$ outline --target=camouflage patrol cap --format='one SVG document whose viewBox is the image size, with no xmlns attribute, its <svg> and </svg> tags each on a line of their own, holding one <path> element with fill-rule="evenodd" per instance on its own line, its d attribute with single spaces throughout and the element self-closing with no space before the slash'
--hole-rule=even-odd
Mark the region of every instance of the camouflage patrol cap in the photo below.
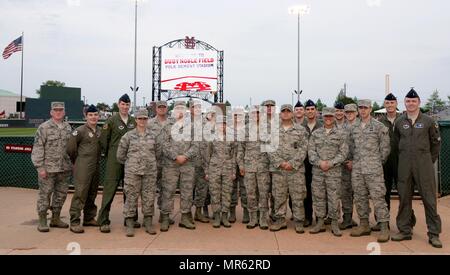
<svg viewBox="0 0 450 275">
<path fill-rule="evenodd" d="M 135 117 L 138 118 L 148 118 L 148 110 L 144 108 L 140 108 L 142 109 L 137 110 L 135 114 Z"/>
<path fill-rule="evenodd" d="M 370 108 L 372 106 L 371 101 L 372 100 L 366 99 L 361 99 L 363 100 L 358 100 L 358 107 L 366 107 Z"/>
<path fill-rule="evenodd" d="M 51 102 L 51 107 L 52 111 L 54 109 L 65 109 L 65 103 L 63 102 Z"/>
<path fill-rule="evenodd" d="M 273 100 L 266 100 L 262 102 L 261 106 L 276 106 L 276 102 Z"/>
<path fill-rule="evenodd" d="M 283 104 L 281 107 L 280 111 L 283 112 L 285 110 L 290 110 L 288 111 L 293 112 L 293 108 L 291 104 Z"/>
<path fill-rule="evenodd" d="M 156 107 L 163 106 L 167 107 L 168 105 L 167 106 L 167 101 L 157 101 L 156 103 Z"/>
<path fill-rule="evenodd" d="M 344 109 L 346 113 L 347 112 L 357 112 L 357 108 L 358 109 L 356 104 L 352 103 L 353 104 L 349 104 L 345 105 Z"/>
<path fill-rule="evenodd" d="M 175 101 L 174 106 L 174 108 L 179 106 L 186 107 L 186 103 L 183 101 Z"/>
<path fill-rule="evenodd" d="M 322 110 L 322 116 L 334 116 L 335 114 L 335 108 L 331 107 L 324 107 Z"/>
</svg>

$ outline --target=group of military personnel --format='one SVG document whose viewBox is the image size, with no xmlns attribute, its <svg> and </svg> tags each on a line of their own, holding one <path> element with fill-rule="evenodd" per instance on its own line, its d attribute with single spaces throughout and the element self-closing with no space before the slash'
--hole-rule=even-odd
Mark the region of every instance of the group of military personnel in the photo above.
<svg viewBox="0 0 450 275">
<path fill-rule="evenodd" d="M 69 228 L 59 217 L 67 195 L 70 179 L 73 174 L 75 189 L 70 208 L 70 230 L 75 233 L 84 233 L 83 226 L 98 226 L 102 233 L 111 232 L 109 214 L 117 188 L 123 183 L 124 206 L 123 213 L 127 236 L 132 237 L 141 225 L 138 221 L 138 200 L 141 196 L 143 226 L 148 234 L 157 234 L 153 222 L 155 199 L 159 210 L 160 232 L 166 232 L 174 222 L 174 197 L 177 187 L 180 193 L 180 228 L 195 229 L 195 221 L 209 224 L 211 217 L 213 228 L 230 227 L 236 220 L 236 207 L 240 194 L 243 211 L 243 221 L 249 230 L 258 227 L 263 230 L 278 231 L 287 228 L 287 209 L 289 204 L 296 233 L 301 234 L 314 223 L 310 233 L 315 234 L 326 231 L 326 225 L 330 223 L 333 236 L 342 236 L 342 230 L 351 229 L 351 237 L 370 235 L 372 231 L 380 231 L 377 242 L 411 240 L 415 219 L 411 204 L 414 188 L 418 189 L 424 203 L 429 241 L 433 247 L 440 247 L 441 220 L 437 212 L 436 189 L 433 164 L 438 158 L 440 147 L 439 127 L 433 119 L 420 112 L 420 97 L 413 89 L 405 97 L 406 114 L 398 115 L 396 97 L 390 93 L 385 99 L 387 114 L 378 121 L 371 116 L 372 104 L 370 100 L 360 100 L 355 104 L 336 103 L 334 108 L 323 107 L 321 122 L 315 103 L 310 99 L 304 105 L 299 101 L 295 106 L 282 104 L 279 115 L 275 113 L 276 101 L 266 100 L 259 106 L 251 106 L 247 116 L 243 111 L 227 116 L 218 109 L 212 109 L 203 117 L 201 102 L 190 99 L 188 112 L 184 101 L 176 101 L 170 118 L 166 101 L 156 101 L 156 116 L 150 120 L 147 109 L 138 109 L 133 116 L 129 115 L 130 99 L 125 93 L 118 101 L 119 112 L 108 119 L 102 127 L 98 126 L 98 110 L 92 104 L 86 111 L 86 124 L 73 130 L 64 119 L 64 103 L 54 101 L 51 106 L 51 119 L 40 125 L 36 133 L 32 157 L 39 179 L 39 195 L 37 206 L 40 232 L 48 232 L 47 213 L 50 208 L 52 215 L 50 227 Z M 390 195 L 393 183 L 397 188 L 400 199 L 397 221 L 398 233 L 390 237 Z M 99 181 L 99 164 L 102 154 L 107 159 L 103 184 L 102 203 L 96 219 L 97 209 L 95 202 Z M 371 228 L 369 221 L 371 211 L 369 198 L 373 205 L 376 223 Z M 359 226 L 353 219 L 353 204 L 359 217 Z M 212 217 L 208 214 L 210 205 Z M 195 205 L 194 216 L 191 208 Z"/>
</svg>

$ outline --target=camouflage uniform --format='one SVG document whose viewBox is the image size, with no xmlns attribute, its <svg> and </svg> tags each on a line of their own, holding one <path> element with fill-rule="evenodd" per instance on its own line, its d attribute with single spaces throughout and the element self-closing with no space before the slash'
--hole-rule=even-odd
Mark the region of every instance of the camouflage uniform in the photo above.
<svg viewBox="0 0 450 275">
<path fill-rule="evenodd" d="M 351 126 L 350 135 L 350 147 L 353 147 L 354 155 L 352 174 L 352 185 L 354 192 L 354 200 L 359 218 L 362 219 L 369 219 L 370 210 L 369 201 L 369 196 L 372 200 L 374 205 L 376 216 L 379 222 L 389 222 L 389 213 L 385 199 L 386 189 L 384 182 L 382 165 L 386 160 L 390 151 L 390 141 L 387 128 L 384 125 L 373 118 L 370 121 L 363 130 L 360 119 Z"/>
<path fill-rule="evenodd" d="M 287 206 L 288 194 L 290 194 L 292 199 L 292 209 L 295 222 L 303 222 L 305 218 L 305 214 L 303 202 L 306 196 L 306 189 L 304 173 L 305 171 L 304 162 L 307 152 L 308 140 L 308 136 L 305 128 L 299 125 L 293 124 L 292 128 L 285 130 L 280 124 L 279 129 L 279 143 L 278 148 L 268 154 L 270 161 L 270 170 L 272 173 L 272 192 L 274 197 L 275 209 L 275 218 L 276 222 L 284 222 L 286 214 Z M 282 170 L 279 166 L 285 161 L 289 162 L 294 169 L 291 171 Z"/>
<path fill-rule="evenodd" d="M 194 180 L 194 205 L 199 208 L 202 208 L 205 204 L 206 199 L 208 191 L 208 183 L 205 178 L 206 160 L 206 152 L 207 142 L 203 141 L 203 122 L 201 116 L 195 118 L 191 117 L 191 136 L 193 140 L 196 144 L 196 148 L 198 148 L 198 151 L 195 155 L 192 161 L 194 165 L 195 169 Z"/>
<path fill-rule="evenodd" d="M 72 133 L 67 146 L 67 152 L 75 166 L 74 179 L 75 190 L 72 199 L 70 210 L 71 222 L 71 226 L 80 225 L 80 218 L 82 209 L 84 215 L 83 219 L 85 223 L 93 220 L 97 213 L 97 206 L 95 205 L 95 201 L 97 194 L 99 182 L 100 160 L 100 156 L 101 150 L 99 141 L 101 133 L 101 128 L 97 126 L 95 131 L 86 124 L 79 127 Z"/>
<path fill-rule="evenodd" d="M 344 215 L 348 215 L 351 217 L 353 213 L 353 191 L 351 177 L 351 172 L 343 164 L 342 169 L 342 181 L 341 196 L 342 210 Z M 347 123 L 343 126 L 343 130 L 346 136 L 346 141 L 348 145 L 350 142 L 350 130 L 351 126 Z M 353 159 L 353 152 L 351 149 L 354 147 L 350 147 L 345 161 Z"/>
<path fill-rule="evenodd" d="M 39 195 L 37 203 L 37 211 L 39 215 L 46 215 L 49 208 L 54 213 L 59 214 L 66 199 L 69 185 L 72 168 L 72 164 L 66 150 L 67 143 L 70 137 L 72 130 L 71 126 L 67 122 L 63 122 L 58 125 L 51 119 L 39 125 L 35 136 L 33 150 L 31 155 L 31 159 L 35 167 L 39 172 L 43 170 L 47 171 L 47 179 L 38 178 L 39 188 Z"/>
<path fill-rule="evenodd" d="M 334 220 L 338 220 L 340 211 L 339 206 L 342 170 L 341 166 L 348 154 L 348 146 L 345 133 L 334 126 L 328 134 L 325 128 L 323 127 L 313 132 L 309 141 L 308 152 L 309 161 L 313 166 L 312 192 L 314 212 L 318 218 L 324 218 L 327 214 L 327 205 L 328 207 L 328 217 Z M 320 169 L 320 161 L 329 161 L 331 168 L 325 172 Z"/>
<path fill-rule="evenodd" d="M 256 132 L 258 127 L 255 122 L 255 125 L 247 124 L 247 128 L 245 141 L 239 143 L 238 146 L 237 160 L 239 168 L 245 170 L 244 181 L 247 192 L 247 206 L 250 213 L 260 211 L 261 215 L 265 217 L 269 210 L 268 199 L 269 186 L 270 182 L 269 167 L 269 159 L 267 153 L 261 151 L 261 146 L 263 142 L 258 135 L 256 141 L 251 141 L 249 131 Z"/>
<path fill-rule="evenodd" d="M 195 142 L 190 140 L 190 125 L 183 120 L 177 121 L 171 119 L 167 125 L 163 129 L 161 134 L 163 151 L 163 180 L 164 184 L 162 190 L 162 214 L 169 215 L 174 207 L 174 197 L 177 186 L 178 180 L 180 180 L 180 192 L 181 196 L 180 207 L 182 214 L 191 214 L 191 209 L 193 201 L 193 189 L 195 168 L 193 161 L 198 153 L 198 144 Z M 184 165 L 178 165 L 175 161 L 177 156 L 182 155 L 187 156 L 188 160 Z M 181 140 L 175 140 L 172 136 L 172 128 L 180 134 L 188 138 Z"/>
<path fill-rule="evenodd" d="M 162 154 L 162 150 L 160 150 L 160 155 L 157 156 L 157 172 L 156 191 L 157 189 L 159 196 L 158 194 L 157 204 L 159 209 L 161 210 L 162 192 L 161 192 L 163 184 L 162 179 L 163 179 L 162 175 L 162 171 L 163 167 L 162 162 L 163 157 Z M 148 123 L 151 133 L 157 138 L 160 134 L 165 125 L 168 123 L 168 119 L 165 120 L 167 121 L 161 122 L 157 117 L 153 117 L 155 118 L 150 119 Z"/>
<path fill-rule="evenodd" d="M 156 191 L 157 165 L 157 156 L 159 156 L 160 146 L 157 144 L 155 135 L 147 128 L 144 134 L 139 133 L 137 129 L 128 132 L 121 138 L 117 152 L 117 158 L 118 162 L 125 165 L 124 189 L 127 199 L 125 202 L 123 212 L 125 218 L 135 218 L 138 204 L 138 197 L 141 196 L 142 204 L 142 212 L 145 218 L 154 216 L 154 199 Z"/>
<path fill-rule="evenodd" d="M 214 140 L 208 144 L 207 162 L 208 166 L 207 167 L 209 182 L 209 190 L 211 194 L 211 199 L 212 211 L 215 213 L 229 213 L 231 202 L 231 195 L 233 184 L 233 179 L 235 175 L 236 159 L 236 143 L 233 141 L 228 141 Z"/>
</svg>

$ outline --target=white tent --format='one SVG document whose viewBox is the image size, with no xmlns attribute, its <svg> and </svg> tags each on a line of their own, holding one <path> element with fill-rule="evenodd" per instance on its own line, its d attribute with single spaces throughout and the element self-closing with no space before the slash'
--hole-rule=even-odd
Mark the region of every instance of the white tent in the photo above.
<svg viewBox="0 0 450 275">
<path fill-rule="evenodd" d="M 386 108 L 385 108 L 378 110 L 373 113 L 380 114 L 386 114 L 387 113 Z M 397 113 L 403 113 L 401 111 L 397 110 Z"/>
</svg>

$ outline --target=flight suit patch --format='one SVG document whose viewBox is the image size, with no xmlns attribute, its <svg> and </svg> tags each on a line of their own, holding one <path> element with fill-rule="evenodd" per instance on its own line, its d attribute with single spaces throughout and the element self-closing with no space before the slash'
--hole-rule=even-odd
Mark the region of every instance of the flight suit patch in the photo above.
<svg viewBox="0 0 450 275">
<path fill-rule="evenodd" d="M 419 129 L 423 129 L 424 127 L 423 123 L 416 123 L 415 126 L 415 128 Z"/>
<path fill-rule="evenodd" d="M 125 127 L 121 125 L 117 128 L 120 130 L 123 130 L 124 128 Z"/>
<path fill-rule="evenodd" d="M 411 127 L 407 124 L 404 124 L 403 127 L 403 129 L 408 129 Z"/>
</svg>

